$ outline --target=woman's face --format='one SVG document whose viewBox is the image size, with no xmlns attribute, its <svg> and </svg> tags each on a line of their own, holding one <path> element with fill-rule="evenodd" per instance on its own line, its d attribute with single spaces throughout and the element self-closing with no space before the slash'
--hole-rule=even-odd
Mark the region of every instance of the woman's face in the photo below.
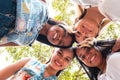
<svg viewBox="0 0 120 80">
<path fill-rule="evenodd" d="M 87 38 L 92 37 L 96 37 L 96 36 L 98 33 L 98 23 L 94 20 L 88 17 L 89 18 L 84 18 L 78 21 L 75 25 L 75 26 L 74 30 L 78 32 L 75 33 L 75 38 L 78 43 L 86 39 Z"/>
<path fill-rule="evenodd" d="M 73 56 L 74 54 L 72 50 L 67 48 L 63 49 L 59 49 L 55 50 L 53 54 L 52 53 L 51 62 L 51 66 L 56 70 L 62 70 L 70 65 L 71 61 L 73 60 Z"/>
<path fill-rule="evenodd" d="M 100 52 L 93 48 L 89 49 L 90 48 L 77 48 L 76 51 L 78 58 L 85 64 L 90 67 L 99 67 L 102 63 L 102 56 Z"/>
<path fill-rule="evenodd" d="M 48 31 L 47 37 L 49 42 L 53 44 L 53 45 L 62 46 L 66 47 L 71 45 L 73 40 L 72 36 L 66 31 L 62 28 L 58 26 L 52 26 Z"/>
</svg>

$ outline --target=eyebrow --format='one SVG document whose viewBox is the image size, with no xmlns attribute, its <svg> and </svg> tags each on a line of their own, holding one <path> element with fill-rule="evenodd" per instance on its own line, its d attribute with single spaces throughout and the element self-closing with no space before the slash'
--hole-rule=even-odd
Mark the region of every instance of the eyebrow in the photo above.
<svg viewBox="0 0 120 80">
<path fill-rule="evenodd" d="M 72 59 L 72 58 L 68 56 L 66 57 L 69 58 L 71 61 Z"/>
</svg>

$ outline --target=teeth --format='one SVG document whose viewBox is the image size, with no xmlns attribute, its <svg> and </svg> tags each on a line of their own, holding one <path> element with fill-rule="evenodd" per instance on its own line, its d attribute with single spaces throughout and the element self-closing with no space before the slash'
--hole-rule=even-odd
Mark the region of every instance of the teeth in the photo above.
<svg viewBox="0 0 120 80">
<path fill-rule="evenodd" d="M 91 58 L 90 62 L 92 62 L 95 57 L 95 55 Z"/>
<path fill-rule="evenodd" d="M 59 66 L 61 66 L 61 64 L 56 61 L 56 64 Z"/>
<path fill-rule="evenodd" d="M 57 33 L 56 32 L 53 38 L 54 39 L 57 37 Z"/>
</svg>

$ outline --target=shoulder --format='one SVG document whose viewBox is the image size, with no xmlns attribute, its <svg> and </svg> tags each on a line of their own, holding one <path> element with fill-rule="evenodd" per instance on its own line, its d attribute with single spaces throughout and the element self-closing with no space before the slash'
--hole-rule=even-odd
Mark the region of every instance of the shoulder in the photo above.
<svg viewBox="0 0 120 80">
<path fill-rule="evenodd" d="M 97 76 L 98 80 L 106 80 L 106 74 L 104 73 L 102 74 L 98 74 L 98 78 Z"/>
<path fill-rule="evenodd" d="M 31 58 L 27 63 L 25 66 L 25 67 L 29 66 L 33 66 L 42 65 L 42 63 L 36 59 Z"/>
<path fill-rule="evenodd" d="M 111 53 L 113 54 L 109 55 L 107 62 L 107 64 L 109 64 L 117 66 L 119 64 L 120 58 L 120 52 L 115 52 L 117 53 Z"/>
</svg>

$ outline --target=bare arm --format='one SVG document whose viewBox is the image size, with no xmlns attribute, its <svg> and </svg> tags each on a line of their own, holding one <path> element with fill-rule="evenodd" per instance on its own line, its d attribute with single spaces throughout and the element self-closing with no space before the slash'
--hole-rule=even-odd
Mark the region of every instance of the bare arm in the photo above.
<svg viewBox="0 0 120 80">
<path fill-rule="evenodd" d="M 25 65 L 30 59 L 31 58 L 25 58 L 23 59 L 18 61 L 14 63 L 9 65 L 9 66 L 6 67 L 1 70 L 0 71 L 0 80 L 5 80 L 11 76 Z"/>
<path fill-rule="evenodd" d="M 11 42 L 10 43 L 2 44 L 0 44 L 0 47 L 11 46 L 19 46 L 19 45 Z"/>
</svg>

